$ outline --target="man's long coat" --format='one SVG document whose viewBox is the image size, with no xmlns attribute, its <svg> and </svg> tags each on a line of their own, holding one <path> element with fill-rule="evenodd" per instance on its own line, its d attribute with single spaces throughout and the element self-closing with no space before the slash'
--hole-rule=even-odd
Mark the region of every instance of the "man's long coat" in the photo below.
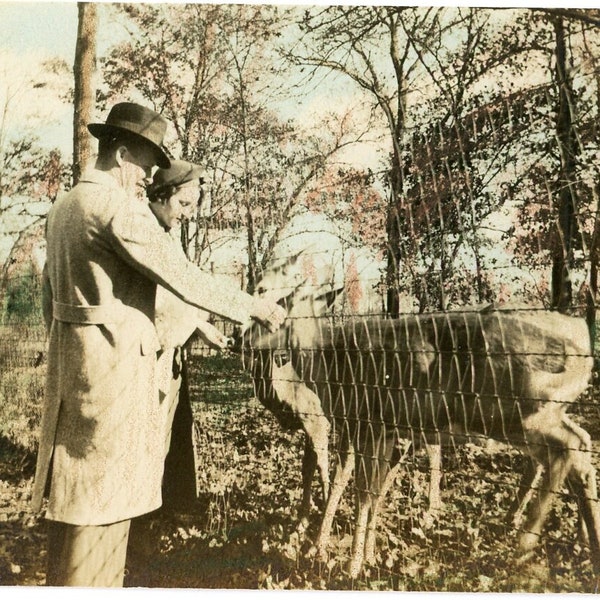
<svg viewBox="0 0 600 600">
<path fill-rule="evenodd" d="M 56 202 L 48 216 L 44 311 L 50 327 L 47 386 L 33 496 L 33 509 L 41 509 L 43 495 L 48 492 L 47 518 L 77 525 L 95 525 L 111 523 L 141 515 L 159 507 L 164 455 L 164 447 L 158 435 L 161 421 L 156 375 L 156 354 L 159 344 L 153 320 L 157 283 L 191 304 L 237 322 L 248 320 L 253 299 L 230 283 L 203 272 L 183 258 L 173 239 L 160 227 L 147 205 L 130 199 L 109 174 L 93 169 L 66 195 Z"/>
</svg>

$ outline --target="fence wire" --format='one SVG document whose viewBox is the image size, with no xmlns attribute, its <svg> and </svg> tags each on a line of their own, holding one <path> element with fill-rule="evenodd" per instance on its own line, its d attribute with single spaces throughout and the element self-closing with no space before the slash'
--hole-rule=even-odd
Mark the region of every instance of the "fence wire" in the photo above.
<svg viewBox="0 0 600 600">
<path fill-rule="evenodd" d="M 593 480 L 599 463 L 598 342 L 596 323 L 598 252 L 597 126 L 576 128 L 571 145 L 559 138 L 555 117 L 556 92 L 549 86 L 539 86 L 481 103 L 480 108 L 453 120 L 406 133 L 397 174 L 403 186 L 382 191 L 383 202 L 362 213 L 361 205 L 320 207 L 330 220 L 338 245 L 325 247 L 322 218 L 281 242 L 279 255 L 264 253 L 266 269 L 249 277 L 246 263 L 231 259 L 248 233 L 241 221 L 220 221 L 217 212 L 199 217 L 191 239 L 197 252 L 193 260 L 212 270 L 227 272 L 242 284 L 257 278 L 256 290 L 283 298 L 290 313 L 284 330 L 273 335 L 252 328 L 242 340 L 241 353 L 208 373 L 192 369 L 191 389 L 199 438 L 197 464 L 200 492 L 218 499 L 209 517 L 231 534 L 237 501 L 246 517 L 255 496 L 236 493 L 251 488 L 247 473 L 266 479 L 277 509 L 309 518 L 308 537 L 321 563 L 364 581 L 380 581 L 383 588 L 473 590 L 466 582 L 476 578 L 480 592 L 507 589 L 493 580 L 496 572 L 512 572 L 512 557 L 538 552 L 554 570 L 581 573 L 591 582 L 600 567 L 600 509 Z M 0 356 L 5 436 L 37 428 L 42 399 L 46 336 L 40 309 L 40 277 L 26 257 L 13 253 L 4 270 L 1 292 Z M 194 342 L 188 347 L 192 360 L 209 363 L 216 356 Z M 227 243 L 234 238 L 234 248 L 215 268 L 213 252 Z M 292 449 L 293 461 L 275 452 L 271 438 Z M 194 376 L 224 382 L 208 390 Z M 232 370 L 247 383 L 234 393 Z M 302 472 L 318 469 L 302 490 Z M 281 231 L 280 223 L 263 223 L 266 231 Z M 228 335 L 236 335 L 231 324 L 219 324 Z M 321 568 L 302 562 L 302 568 Z"/>
<path fill-rule="evenodd" d="M 498 451 L 496 441 L 508 456 L 516 456 L 507 446 L 518 449 L 521 466 L 509 465 L 505 485 L 505 527 L 513 527 L 527 549 L 544 534 L 543 524 L 557 496 L 580 507 L 588 531 L 598 527 L 598 501 L 592 476 L 598 453 L 584 427 L 596 429 L 597 409 L 590 388 L 594 366 L 586 321 L 543 310 L 488 308 L 405 315 L 395 319 L 350 317 L 336 322 L 316 315 L 292 316 L 285 335 L 248 335 L 249 362 L 258 399 L 273 412 L 290 412 L 309 438 L 314 438 L 313 448 L 319 455 L 319 440 L 333 429 L 341 440 L 331 455 L 355 453 L 348 467 L 354 470 L 355 516 L 350 572 L 357 577 L 365 560 L 374 561 L 374 534 L 385 493 L 394 487 L 395 466 L 416 460 L 418 450 L 426 448 L 430 460 L 425 522 L 441 508 L 439 480 L 446 470 L 442 465 L 457 459 L 464 444 Z M 335 498 L 348 481 L 335 478 L 323 518 L 329 528 L 336 509 Z M 470 476 L 498 487 L 496 467 L 491 474 L 474 469 Z M 321 527 L 316 539 L 317 550 L 326 554 L 329 530 Z M 581 426 L 565 414 L 575 407 Z M 590 539 L 592 559 L 597 548 L 593 533 Z M 485 516 L 478 513 L 471 516 L 480 522 L 485 525 Z M 565 495 L 563 476 L 567 475 L 570 491 Z M 469 486 L 464 484 L 453 491 L 459 496 Z M 529 464 L 526 455 L 537 461 Z M 529 498 L 536 491 L 539 499 Z M 414 517 L 417 525 L 423 517 Z M 302 305 L 302 298 L 292 311 Z"/>
<path fill-rule="evenodd" d="M 319 557 L 344 569 L 359 560 L 351 544 L 362 518 L 355 508 L 367 505 L 377 535 L 370 543 L 366 526 L 365 562 L 357 578 L 382 580 L 384 589 L 399 587 L 412 576 L 423 581 L 448 576 L 449 568 L 468 577 L 485 577 L 490 567 L 474 566 L 468 558 L 474 550 L 483 562 L 506 561 L 516 552 L 519 536 L 533 530 L 522 513 L 536 504 L 531 495 L 544 484 L 527 455 L 534 454 L 547 468 L 551 460 L 583 451 L 586 459 L 573 461 L 598 466 L 597 373 L 585 320 L 544 310 L 486 305 L 442 312 L 406 313 L 396 317 L 349 315 L 342 293 L 333 294 L 325 308 L 313 299 L 322 297 L 323 287 L 295 288 L 285 335 L 249 334 L 241 356 L 230 354 L 228 364 L 215 363 L 214 371 L 191 370 L 191 389 L 198 435 L 198 476 L 201 494 L 210 496 L 210 519 L 215 527 L 233 528 L 241 496 L 238 492 L 250 472 L 262 477 L 271 470 L 273 488 L 296 489 L 281 509 L 296 503 L 298 519 L 303 509 L 301 457 L 305 454 L 303 436 L 309 439 L 317 456 L 325 454 L 330 496 L 340 504 L 323 505 L 319 472 L 310 484 L 310 537 L 317 545 L 325 534 Z M 46 334 L 37 305 L 40 296 L 33 276 L 17 279 L 17 288 L 33 287 L 32 294 L 18 293 L 20 312 L 6 312 L 1 341 L 4 400 L 15 408 L 8 420 L 33 413 L 28 428 L 34 438 L 41 406 L 45 366 Z M 573 480 L 551 491 L 553 510 L 536 536 L 555 565 L 588 564 L 594 550 L 577 525 L 586 489 Z M 255 444 L 267 435 L 274 437 L 278 428 L 290 435 L 279 439 L 297 458 L 284 478 L 273 456 L 261 456 Z M 194 341 L 188 348 L 192 360 L 202 363 L 219 357 Z M 523 433 L 523 421 L 538 411 L 542 417 L 529 438 Z M 251 375 L 241 392 L 232 394 L 232 366 L 237 378 Z M 244 453 L 227 437 L 249 438 Z M 223 379 L 219 391 L 206 389 L 206 380 Z M 338 479 L 347 453 L 350 479 Z M 231 324 L 219 324 L 229 336 L 236 335 Z M 331 531 L 321 532 L 324 514 Z M 4 435 L 15 425 L 6 421 Z M 442 462 L 435 462 L 438 443 Z M 261 404 L 247 401 L 254 395 Z M 591 434 L 591 445 L 583 432 Z"/>
</svg>

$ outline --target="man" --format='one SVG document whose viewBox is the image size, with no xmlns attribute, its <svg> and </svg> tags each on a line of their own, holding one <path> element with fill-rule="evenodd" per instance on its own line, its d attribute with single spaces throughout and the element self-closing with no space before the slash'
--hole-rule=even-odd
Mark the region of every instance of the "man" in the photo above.
<svg viewBox="0 0 600 600">
<path fill-rule="evenodd" d="M 44 272 L 44 312 L 49 329 L 48 376 L 32 505 L 40 510 L 43 496 L 48 494 L 48 585 L 122 586 L 130 519 L 160 507 L 164 449 L 158 438 L 161 425 L 156 377 L 156 353 L 160 348 L 153 320 L 157 283 L 163 286 L 188 303 L 240 323 L 253 317 L 273 329 L 283 322 L 284 311 L 272 303 L 261 302 L 224 281 L 199 270 L 177 251 L 176 242 L 162 229 L 146 204 L 131 198 L 126 191 L 132 182 L 144 182 L 154 166 L 168 167 L 171 162 L 161 147 L 168 122 L 157 113 L 136 103 L 115 104 L 104 124 L 90 124 L 89 131 L 99 139 L 97 165 L 81 177 L 80 182 L 51 208 L 47 224 L 47 262 Z"/>
</svg>

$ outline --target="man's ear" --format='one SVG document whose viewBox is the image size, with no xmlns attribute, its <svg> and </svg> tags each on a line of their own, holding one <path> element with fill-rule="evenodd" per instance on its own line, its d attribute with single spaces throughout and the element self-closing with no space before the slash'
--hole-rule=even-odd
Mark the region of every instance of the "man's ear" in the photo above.
<svg viewBox="0 0 600 600">
<path fill-rule="evenodd" d="M 124 162 L 125 162 L 124 157 L 125 155 L 128 151 L 126 147 L 127 146 L 120 146 L 116 149 L 115 154 L 115 159 L 119 167 L 122 167 Z"/>
</svg>

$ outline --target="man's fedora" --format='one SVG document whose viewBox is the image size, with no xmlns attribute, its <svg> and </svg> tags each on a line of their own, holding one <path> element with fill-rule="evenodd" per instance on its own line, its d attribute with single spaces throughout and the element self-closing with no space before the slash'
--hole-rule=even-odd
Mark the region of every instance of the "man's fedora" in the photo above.
<svg viewBox="0 0 600 600">
<path fill-rule="evenodd" d="M 125 102 L 114 105 L 110 111 L 105 123 L 94 123 L 88 125 L 88 129 L 95 138 L 103 138 L 107 136 L 124 133 L 142 141 L 152 147 L 155 153 L 157 165 L 162 168 L 170 168 L 171 161 L 163 149 L 162 145 L 167 126 L 166 119 L 151 109 L 134 103 Z"/>
</svg>

